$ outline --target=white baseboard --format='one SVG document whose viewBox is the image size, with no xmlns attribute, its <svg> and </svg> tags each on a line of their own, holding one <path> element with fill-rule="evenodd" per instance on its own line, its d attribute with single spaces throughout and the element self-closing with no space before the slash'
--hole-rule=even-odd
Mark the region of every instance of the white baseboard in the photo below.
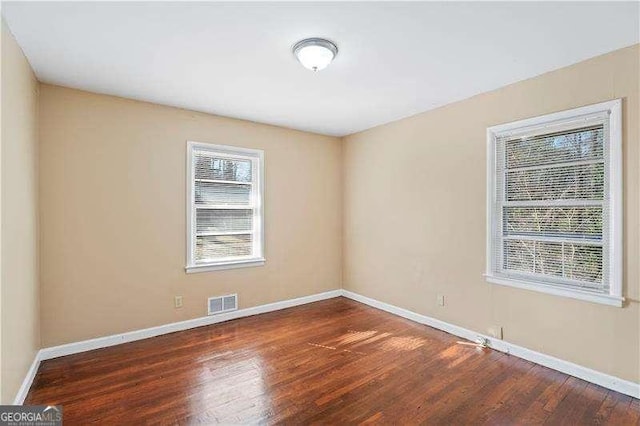
<svg viewBox="0 0 640 426">
<path fill-rule="evenodd" d="M 497 339 L 430 317 L 423 315 L 346 290 L 334 290 L 326 292 L 253 307 L 217 315 L 209 316 L 108 336 L 41 349 L 36 355 L 14 400 L 14 404 L 21 405 L 26 397 L 37 372 L 40 362 L 45 360 L 148 338 L 170 333 L 218 323 L 240 318 L 279 310 L 323 300 L 343 296 L 379 309 L 475 342 L 478 337 L 487 338 L 490 348 L 510 354 L 604 387 L 640 399 L 640 384 L 625 380 L 507 342 Z"/>
<path fill-rule="evenodd" d="M 341 296 L 343 291 L 339 289 L 317 294 L 266 304 L 225 313 L 197 318 L 134 331 L 101 337 L 42 349 L 41 354 L 41 360 L 45 360 L 120 344 L 144 339 L 170 333 L 218 323 L 240 318 L 274 311 L 305 304 Z"/>
<path fill-rule="evenodd" d="M 34 379 L 41 361 L 59 357 L 144 339 L 174 332 L 218 323 L 240 318 L 279 310 L 341 296 L 343 291 L 338 289 L 322 293 L 291 299 L 239 310 L 217 315 L 208 316 L 124 333 L 96 338 L 42 349 L 37 352 L 33 362 L 14 400 L 14 405 L 22 405 L 26 397 Z"/>
<path fill-rule="evenodd" d="M 373 307 L 446 332 L 474 342 L 479 336 L 488 340 L 490 348 L 516 356 L 535 363 L 561 372 L 601 386 L 640 399 L 640 384 L 636 383 L 613 376 L 538 352 L 458 326 L 430 317 L 420 314 L 346 290 L 342 290 L 342 295 L 346 297 Z"/>
<path fill-rule="evenodd" d="M 22 405 L 29 391 L 33 381 L 35 377 L 40 364 L 41 358 L 40 359 L 41 349 L 35 355 L 34 359 L 19 389 L 14 400 L 13 405 Z"/>
</svg>

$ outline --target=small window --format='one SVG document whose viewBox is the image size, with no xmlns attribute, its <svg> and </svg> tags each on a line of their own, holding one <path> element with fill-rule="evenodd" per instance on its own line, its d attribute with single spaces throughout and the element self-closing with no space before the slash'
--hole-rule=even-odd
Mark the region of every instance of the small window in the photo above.
<svg viewBox="0 0 640 426">
<path fill-rule="evenodd" d="M 488 128 L 487 134 L 488 152 L 488 189 L 487 280 L 494 283 L 518 287 L 618 306 L 622 306 L 622 262 L 621 101 L 617 100 Z"/>
<path fill-rule="evenodd" d="M 258 266 L 264 264 L 263 241 L 263 212 L 262 195 L 263 151 L 225 146 L 189 142 L 187 157 L 187 179 L 188 185 L 187 198 L 187 272 L 196 272 L 250 266 Z"/>
</svg>

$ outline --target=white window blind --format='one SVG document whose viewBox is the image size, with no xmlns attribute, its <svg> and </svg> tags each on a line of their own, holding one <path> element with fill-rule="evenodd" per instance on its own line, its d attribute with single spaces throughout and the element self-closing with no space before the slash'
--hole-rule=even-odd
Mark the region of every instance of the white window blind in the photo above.
<svg viewBox="0 0 640 426">
<path fill-rule="evenodd" d="M 512 285 L 613 304 L 621 304 L 621 260 L 620 207 L 621 203 L 620 170 L 619 102 L 614 101 L 491 128 L 488 133 L 489 175 L 487 276 L 489 281 Z"/>
<path fill-rule="evenodd" d="M 262 197 L 262 181 L 263 155 L 262 151 L 249 149 L 189 142 L 188 147 L 188 187 L 187 272 L 193 272 L 244 266 L 253 266 L 264 263 L 263 250 Z"/>
</svg>

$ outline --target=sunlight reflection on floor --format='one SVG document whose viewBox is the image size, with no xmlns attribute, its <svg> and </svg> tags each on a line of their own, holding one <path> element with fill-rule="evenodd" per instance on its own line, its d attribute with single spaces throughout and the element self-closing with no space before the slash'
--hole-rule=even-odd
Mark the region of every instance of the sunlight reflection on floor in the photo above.
<svg viewBox="0 0 640 426">
<path fill-rule="evenodd" d="M 384 351 L 410 351 L 418 349 L 427 343 L 427 339 L 414 336 L 395 336 L 391 333 L 387 332 L 380 332 L 376 330 L 365 330 L 361 331 L 355 330 L 348 330 L 346 333 L 323 344 L 319 343 L 308 343 L 309 345 L 321 348 L 333 350 L 339 350 L 347 352 L 362 353 L 353 349 L 364 350 L 367 344 L 377 342 L 381 345 L 378 348 Z"/>
<path fill-rule="evenodd" d="M 374 336 L 377 332 L 376 330 L 360 331 L 348 330 L 346 334 L 337 339 L 340 344 L 348 344 L 353 343 L 367 339 Z"/>
<path fill-rule="evenodd" d="M 424 345 L 426 342 L 425 340 L 417 337 L 405 336 L 407 337 L 391 337 L 383 342 L 382 343 L 382 349 L 389 351 L 408 351 L 415 350 Z"/>
<path fill-rule="evenodd" d="M 189 397 L 190 412 L 202 413 L 197 422 L 234 423 L 237 419 L 238 414 L 248 410 L 255 415 L 258 420 L 272 411 L 271 400 L 264 379 L 265 370 L 262 358 L 255 355 L 249 358 L 240 360 L 216 360 L 214 356 L 211 361 L 204 361 L 198 380 L 200 387 L 199 391 Z"/>
</svg>

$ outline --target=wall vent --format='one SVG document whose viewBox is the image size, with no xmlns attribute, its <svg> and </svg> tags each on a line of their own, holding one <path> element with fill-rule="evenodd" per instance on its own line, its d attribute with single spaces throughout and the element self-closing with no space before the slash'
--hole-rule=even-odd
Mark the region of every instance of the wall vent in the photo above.
<svg viewBox="0 0 640 426">
<path fill-rule="evenodd" d="M 237 294 L 228 295 L 208 298 L 208 315 L 212 315 L 221 313 L 231 311 L 237 310 Z"/>
</svg>

